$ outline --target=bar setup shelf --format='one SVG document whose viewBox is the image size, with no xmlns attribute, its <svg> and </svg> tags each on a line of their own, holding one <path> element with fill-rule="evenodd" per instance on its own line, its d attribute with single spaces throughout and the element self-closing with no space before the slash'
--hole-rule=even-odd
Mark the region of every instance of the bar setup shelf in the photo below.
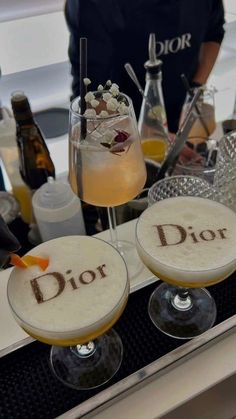
<svg viewBox="0 0 236 419">
<path fill-rule="evenodd" d="M 218 311 L 216 324 L 219 325 L 200 336 L 190 341 L 173 339 L 158 331 L 152 323 L 148 315 L 147 309 L 149 297 L 158 283 L 147 284 L 130 295 L 126 309 L 114 328 L 119 333 L 124 346 L 124 356 L 120 369 L 110 382 L 92 391 L 79 391 L 68 388 L 55 378 L 49 366 L 50 346 L 35 341 L 26 345 L 11 353 L 7 354 L 0 359 L 0 366 L 1 370 L 0 381 L 1 402 L 0 409 L 0 418 L 15 417 L 27 419 L 35 417 L 46 419 L 51 419 L 64 414 L 72 409 L 76 411 L 76 417 L 81 417 L 113 400 L 116 396 L 120 396 L 154 375 L 160 370 L 164 371 L 169 366 L 221 334 L 227 329 L 227 321 L 233 323 L 231 318 L 236 312 L 236 272 L 227 279 L 218 285 L 210 287 L 210 292 L 215 299 Z"/>
</svg>

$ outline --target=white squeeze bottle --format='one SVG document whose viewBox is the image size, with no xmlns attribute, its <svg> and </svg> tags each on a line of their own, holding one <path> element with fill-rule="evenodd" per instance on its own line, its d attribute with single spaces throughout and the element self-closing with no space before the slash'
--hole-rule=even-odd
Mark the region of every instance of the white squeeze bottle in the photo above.
<svg viewBox="0 0 236 419">
<path fill-rule="evenodd" d="M 71 235 L 86 235 L 80 200 L 73 192 L 69 184 L 59 181 L 54 180 L 52 177 L 48 177 L 48 181 L 39 188 L 34 194 L 32 199 L 34 215 L 38 226 L 42 241 L 46 241 L 54 238 Z"/>
</svg>

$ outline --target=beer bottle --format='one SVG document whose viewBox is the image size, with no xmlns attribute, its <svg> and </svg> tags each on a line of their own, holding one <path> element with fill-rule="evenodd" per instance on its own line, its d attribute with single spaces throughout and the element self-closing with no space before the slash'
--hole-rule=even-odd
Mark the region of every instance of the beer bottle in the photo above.
<svg viewBox="0 0 236 419">
<path fill-rule="evenodd" d="M 149 44 L 149 60 L 144 65 L 146 72 L 146 82 L 142 104 L 138 123 L 138 127 L 141 138 L 141 142 L 144 155 L 145 158 L 153 160 L 159 163 L 161 163 L 164 159 L 169 146 L 167 121 L 162 89 L 162 62 L 156 58 L 155 47 L 156 49 L 155 35 L 150 33 Z"/>
<path fill-rule="evenodd" d="M 18 145 L 20 172 L 22 177 L 27 186 L 32 190 L 38 189 L 43 184 L 47 182 L 47 178 L 50 176 L 55 178 L 55 170 L 54 165 L 51 159 L 50 154 L 43 136 L 33 117 L 28 99 L 23 92 L 15 92 L 12 96 L 11 101 L 13 113 L 16 121 L 17 130 L 16 135 L 17 147 Z"/>
</svg>

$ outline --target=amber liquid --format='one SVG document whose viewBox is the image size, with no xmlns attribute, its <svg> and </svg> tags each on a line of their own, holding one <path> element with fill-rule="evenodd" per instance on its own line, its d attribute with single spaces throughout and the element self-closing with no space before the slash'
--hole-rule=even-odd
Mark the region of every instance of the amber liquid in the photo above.
<svg viewBox="0 0 236 419">
<path fill-rule="evenodd" d="M 3 147 L 1 151 L 1 156 L 8 176 L 11 184 L 13 194 L 17 200 L 20 206 L 21 216 L 24 222 L 30 224 L 32 221 L 32 208 L 31 193 L 29 189 L 25 184 L 22 179 L 19 172 L 19 160 L 18 151 L 15 143 L 15 146 Z"/>
<path fill-rule="evenodd" d="M 163 140 L 165 139 L 152 137 L 150 138 L 146 138 L 141 140 L 141 145 L 144 156 L 147 159 L 153 160 L 158 163 L 162 163 L 165 158 L 168 148 L 167 142 Z"/>
<path fill-rule="evenodd" d="M 214 107 L 212 105 L 205 103 L 203 103 L 201 109 L 201 118 L 198 117 L 194 123 L 192 127 L 188 136 L 188 141 L 192 143 L 193 144 L 200 144 L 206 141 L 216 128 L 215 113 Z"/>
<path fill-rule="evenodd" d="M 30 124 L 28 125 L 18 126 L 17 135 L 17 142 L 19 151 L 20 165 L 20 172 L 24 182 L 28 185 L 30 189 L 34 190 L 39 188 L 42 184 L 46 183 L 49 176 L 55 177 L 55 170 L 54 165 L 51 159 L 47 146 L 43 137 L 39 129 L 36 124 Z"/>
<path fill-rule="evenodd" d="M 33 220 L 33 214 L 30 190 L 25 186 L 27 185 L 12 185 L 12 192 L 15 197 L 19 203 L 20 204 L 21 212 L 21 216 L 24 222 L 30 224 Z"/>
<path fill-rule="evenodd" d="M 214 279 L 213 280 L 209 280 L 205 279 L 206 280 L 193 281 L 189 282 L 185 280 L 177 280 L 164 275 L 157 270 L 159 269 L 154 269 L 145 263 L 147 267 L 156 277 L 169 284 L 176 287 L 191 288 L 202 288 L 210 286 L 218 283 L 222 281 L 228 276 L 232 273 L 233 273 L 235 269 L 231 270 L 233 271 L 229 273 L 226 274 L 228 275 L 220 275 Z"/>
<path fill-rule="evenodd" d="M 59 339 L 50 338 L 46 338 L 43 336 L 34 334 L 24 326 L 21 327 L 25 330 L 25 332 L 34 338 L 42 342 L 46 343 L 50 345 L 63 346 L 72 346 L 80 344 L 84 344 L 92 340 L 93 340 L 102 335 L 114 325 L 120 317 L 126 306 L 127 302 L 127 297 L 122 307 L 117 311 L 112 319 L 104 325 L 103 325 L 94 331 L 94 332 L 78 336 L 79 337 L 63 339 L 63 337 Z"/>
<path fill-rule="evenodd" d="M 125 203 L 136 197 L 143 188 L 146 180 L 146 171 L 141 148 L 139 140 L 132 143 L 130 147 L 126 150 L 118 155 L 112 153 L 106 150 L 97 150 L 87 147 L 80 147 L 80 159 L 77 159 L 78 149 L 70 141 L 70 153 L 71 157 L 70 168 L 70 180 L 73 191 L 84 201 L 87 203 L 103 207 L 111 207 L 120 205 Z"/>
</svg>

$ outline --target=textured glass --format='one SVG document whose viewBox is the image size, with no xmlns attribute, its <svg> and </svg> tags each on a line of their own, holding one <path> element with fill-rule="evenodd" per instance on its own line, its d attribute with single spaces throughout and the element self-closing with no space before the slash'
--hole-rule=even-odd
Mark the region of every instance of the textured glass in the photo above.
<svg viewBox="0 0 236 419">
<path fill-rule="evenodd" d="M 198 177 L 192 176 L 170 176 L 155 183 L 150 189 L 148 195 L 148 201 L 149 207 L 156 202 L 167 198 L 181 196 L 197 196 L 211 199 L 215 199 L 215 191 L 213 187 L 206 181 Z"/>
<path fill-rule="evenodd" d="M 219 142 L 215 174 L 214 183 L 215 188 L 217 188 L 221 196 L 220 200 L 226 205 L 232 209 L 236 211 L 236 130 L 223 137 Z"/>
<path fill-rule="evenodd" d="M 173 175 L 174 175 L 196 176 L 204 179 L 210 183 L 213 184 L 215 172 L 215 167 L 205 167 L 204 165 L 200 164 L 189 164 L 187 165 L 177 164 L 173 173 Z"/>
</svg>

